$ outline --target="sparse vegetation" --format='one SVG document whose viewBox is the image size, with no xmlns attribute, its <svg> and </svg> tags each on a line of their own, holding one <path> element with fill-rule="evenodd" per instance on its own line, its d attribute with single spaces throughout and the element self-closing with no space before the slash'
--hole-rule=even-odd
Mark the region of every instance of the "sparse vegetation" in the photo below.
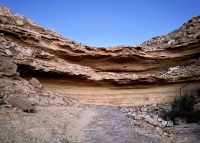
<svg viewBox="0 0 200 143">
<path fill-rule="evenodd" d="M 198 110 L 194 110 L 195 100 L 194 96 L 184 95 L 182 98 L 174 100 L 171 106 L 172 106 L 172 110 L 169 114 L 170 118 L 173 120 L 175 120 L 176 117 L 185 118 L 187 123 L 198 122 L 200 119 L 200 111 Z"/>
</svg>

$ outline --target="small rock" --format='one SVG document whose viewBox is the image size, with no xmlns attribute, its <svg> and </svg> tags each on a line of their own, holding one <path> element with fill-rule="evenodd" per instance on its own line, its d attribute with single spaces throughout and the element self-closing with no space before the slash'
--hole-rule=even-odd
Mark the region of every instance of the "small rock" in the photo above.
<svg viewBox="0 0 200 143">
<path fill-rule="evenodd" d="M 155 110 L 159 110 L 160 108 L 156 106 L 157 107 L 154 107 Z"/>
<path fill-rule="evenodd" d="M 161 124 L 162 127 L 166 127 L 167 123 L 167 121 L 162 121 Z"/>
<path fill-rule="evenodd" d="M 132 120 L 132 124 L 139 126 L 141 126 L 143 123 L 143 121 L 139 120 Z"/>
<path fill-rule="evenodd" d="M 7 104 L 3 107 L 8 108 L 12 108 L 12 106 L 13 105 Z"/>
<path fill-rule="evenodd" d="M 150 115 L 145 115 L 145 118 L 150 118 Z"/>
<path fill-rule="evenodd" d="M 155 103 L 151 106 L 156 107 L 157 107 L 157 104 Z"/>
<path fill-rule="evenodd" d="M 173 126 L 173 122 L 171 121 L 167 121 L 167 127 L 172 127 Z"/>
<path fill-rule="evenodd" d="M 146 108 L 141 108 L 142 111 L 147 112 L 149 110 Z"/>
<path fill-rule="evenodd" d="M 158 115 L 153 115 L 153 119 L 157 121 L 158 119 Z"/>
<path fill-rule="evenodd" d="M 7 49 L 5 51 L 8 56 L 9 56 L 13 55 L 11 51 Z"/>
<path fill-rule="evenodd" d="M 25 24 L 23 22 L 22 20 L 16 20 L 16 24 L 21 26 Z"/>
<path fill-rule="evenodd" d="M 132 117 L 133 115 L 135 118 L 136 114 L 137 113 L 132 113 Z"/>
<path fill-rule="evenodd" d="M 158 122 L 151 118 L 145 118 L 145 122 L 146 121 L 151 124 L 155 126 L 158 126 L 159 128 L 160 124 Z"/>
<path fill-rule="evenodd" d="M 169 134 L 166 132 L 163 133 L 164 136 L 168 136 Z"/>
<path fill-rule="evenodd" d="M 169 40 L 167 44 L 170 45 L 174 43 L 176 41 L 174 40 L 170 40 L 170 42 Z"/>
<path fill-rule="evenodd" d="M 162 120 L 159 116 L 157 120 L 160 122 L 162 121 Z"/>
<path fill-rule="evenodd" d="M 42 84 L 35 78 L 33 77 L 29 82 L 30 84 L 37 88 L 42 88 Z"/>
<path fill-rule="evenodd" d="M 129 112 L 136 112 L 136 109 L 132 108 L 128 109 L 131 111 Z"/>
<path fill-rule="evenodd" d="M 129 108 L 124 108 L 124 112 L 128 112 L 127 113 L 130 111 Z"/>
<path fill-rule="evenodd" d="M 11 43 L 12 48 L 15 44 L 14 42 L 11 42 Z"/>
<path fill-rule="evenodd" d="M 148 111 L 151 112 L 155 109 L 153 108 L 155 107 L 151 106 L 149 108 L 148 106 Z"/>
<path fill-rule="evenodd" d="M 142 115 L 147 115 L 147 112 L 144 112 L 143 110 Z"/>
<path fill-rule="evenodd" d="M 144 119 L 140 116 L 135 116 L 135 120 L 141 120 Z"/>
</svg>

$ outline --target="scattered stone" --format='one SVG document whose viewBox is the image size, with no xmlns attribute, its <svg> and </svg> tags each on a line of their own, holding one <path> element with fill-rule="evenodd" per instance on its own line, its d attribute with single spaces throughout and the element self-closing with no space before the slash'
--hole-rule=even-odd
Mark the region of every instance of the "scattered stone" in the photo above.
<svg viewBox="0 0 200 143">
<path fill-rule="evenodd" d="M 42 84 L 35 78 L 33 77 L 29 82 L 30 84 L 37 88 L 42 88 Z"/>
</svg>

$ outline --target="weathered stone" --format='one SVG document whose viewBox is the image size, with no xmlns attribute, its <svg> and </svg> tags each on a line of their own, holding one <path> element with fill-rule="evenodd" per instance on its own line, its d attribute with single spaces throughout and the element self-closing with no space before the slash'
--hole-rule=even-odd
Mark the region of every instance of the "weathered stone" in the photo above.
<svg viewBox="0 0 200 143">
<path fill-rule="evenodd" d="M 13 63 L 7 60 L 5 60 L 2 58 L 0 58 L 0 66 L 1 64 L 0 69 L 0 73 L 2 73 L 2 75 L 12 76 L 12 75 L 16 74 L 17 70 L 17 65 L 16 65 Z"/>
<path fill-rule="evenodd" d="M 162 121 L 162 120 L 159 116 L 157 120 L 160 122 Z"/>
<path fill-rule="evenodd" d="M 151 118 L 145 118 L 145 122 L 146 121 L 151 124 L 155 126 L 158 126 L 159 128 L 160 125 L 157 121 Z"/>
<path fill-rule="evenodd" d="M 11 56 L 12 54 L 12 52 L 10 50 L 6 49 L 5 51 L 8 56 Z"/>
<path fill-rule="evenodd" d="M 22 20 L 16 20 L 16 24 L 21 26 L 25 24 L 23 22 Z"/>
<path fill-rule="evenodd" d="M 171 40 L 166 44 L 170 45 L 174 43 L 175 41 L 176 40 Z"/>
<path fill-rule="evenodd" d="M 133 117 L 137 116 L 136 113 L 132 113 L 132 116 L 135 116 Z"/>
<path fill-rule="evenodd" d="M 161 124 L 162 127 L 166 127 L 167 125 L 167 121 L 162 121 Z"/>
<path fill-rule="evenodd" d="M 167 127 L 172 127 L 173 126 L 173 122 L 171 121 L 167 121 Z"/>
<path fill-rule="evenodd" d="M 0 17 L 0 22 L 3 22 L 1 23 L 6 24 L 7 20 L 7 19 L 1 16 Z M 1 14 L 0 13 L 0 15 L 1 15 Z"/>
<path fill-rule="evenodd" d="M 139 126 L 141 126 L 143 123 L 143 121 L 141 120 L 132 120 L 132 124 Z"/>
<path fill-rule="evenodd" d="M 147 112 L 144 112 L 143 110 L 142 115 L 147 115 Z"/>
<path fill-rule="evenodd" d="M 145 119 L 143 117 L 139 116 L 135 116 L 135 120 L 140 120 Z"/>
<path fill-rule="evenodd" d="M 145 115 L 145 118 L 150 118 L 150 115 Z"/>
<path fill-rule="evenodd" d="M 146 108 L 141 108 L 142 111 L 147 112 L 149 110 Z"/>
<path fill-rule="evenodd" d="M 33 77 L 29 82 L 30 84 L 37 88 L 42 88 L 42 84 L 35 78 Z"/>
<path fill-rule="evenodd" d="M 29 48 L 25 48 L 20 46 L 16 46 L 15 49 L 17 51 L 18 51 L 27 56 L 32 56 L 33 51 Z"/>
<path fill-rule="evenodd" d="M 151 105 L 154 107 L 157 107 L 157 104 L 155 103 Z"/>
<path fill-rule="evenodd" d="M 12 97 L 8 99 L 8 102 L 13 106 L 17 107 L 22 110 L 28 112 L 34 111 L 34 107 L 27 101 L 26 101 L 23 99 L 19 97 Z"/>
<path fill-rule="evenodd" d="M 124 111 L 128 113 L 130 111 L 129 108 L 124 108 Z"/>
</svg>

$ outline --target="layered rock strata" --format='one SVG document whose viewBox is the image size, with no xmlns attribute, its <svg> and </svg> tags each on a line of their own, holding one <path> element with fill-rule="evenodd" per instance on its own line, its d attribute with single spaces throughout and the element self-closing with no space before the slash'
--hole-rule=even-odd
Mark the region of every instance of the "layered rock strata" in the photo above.
<svg viewBox="0 0 200 143">
<path fill-rule="evenodd" d="M 136 100 L 142 98 L 142 101 L 135 104 L 141 104 L 145 101 L 145 104 L 152 103 L 158 99 L 150 101 L 151 96 L 150 93 L 159 91 L 152 90 L 147 93 L 139 92 L 140 94 L 134 97 L 133 96 L 136 92 L 131 89 L 139 89 L 154 88 L 160 86 L 169 86 L 173 87 L 173 84 L 181 84 L 174 90 L 173 88 L 173 94 L 166 93 L 158 102 L 164 102 L 168 101 L 178 95 L 178 91 L 182 84 L 195 80 L 193 88 L 198 88 L 200 78 L 195 78 L 200 75 L 200 16 L 194 17 L 178 29 L 166 35 L 155 37 L 141 44 L 136 46 L 100 47 L 93 47 L 82 44 L 61 36 L 52 29 L 47 29 L 37 25 L 35 22 L 18 14 L 14 14 L 7 8 L 0 6 L 0 54 L 3 59 L 11 61 L 18 66 L 18 71 L 23 78 L 30 79 L 34 76 L 41 81 L 44 86 L 57 92 L 61 92 L 67 94 L 87 103 L 96 103 L 120 105 L 120 100 L 123 99 L 123 105 L 134 105 L 133 101 L 131 103 L 124 101 L 126 97 L 133 97 L 127 100 Z M 93 96 L 95 94 L 99 97 L 91 100 L 85 100 L 84 97 Z M 107 95 L 101 103 L 101 96 Z M 95 86 L 99 92 L 95 92 Z M 107 96 L 112 96 L 111 99 Z M 166 101 L 163 98 L 167 97 Z"/>
</svg>

